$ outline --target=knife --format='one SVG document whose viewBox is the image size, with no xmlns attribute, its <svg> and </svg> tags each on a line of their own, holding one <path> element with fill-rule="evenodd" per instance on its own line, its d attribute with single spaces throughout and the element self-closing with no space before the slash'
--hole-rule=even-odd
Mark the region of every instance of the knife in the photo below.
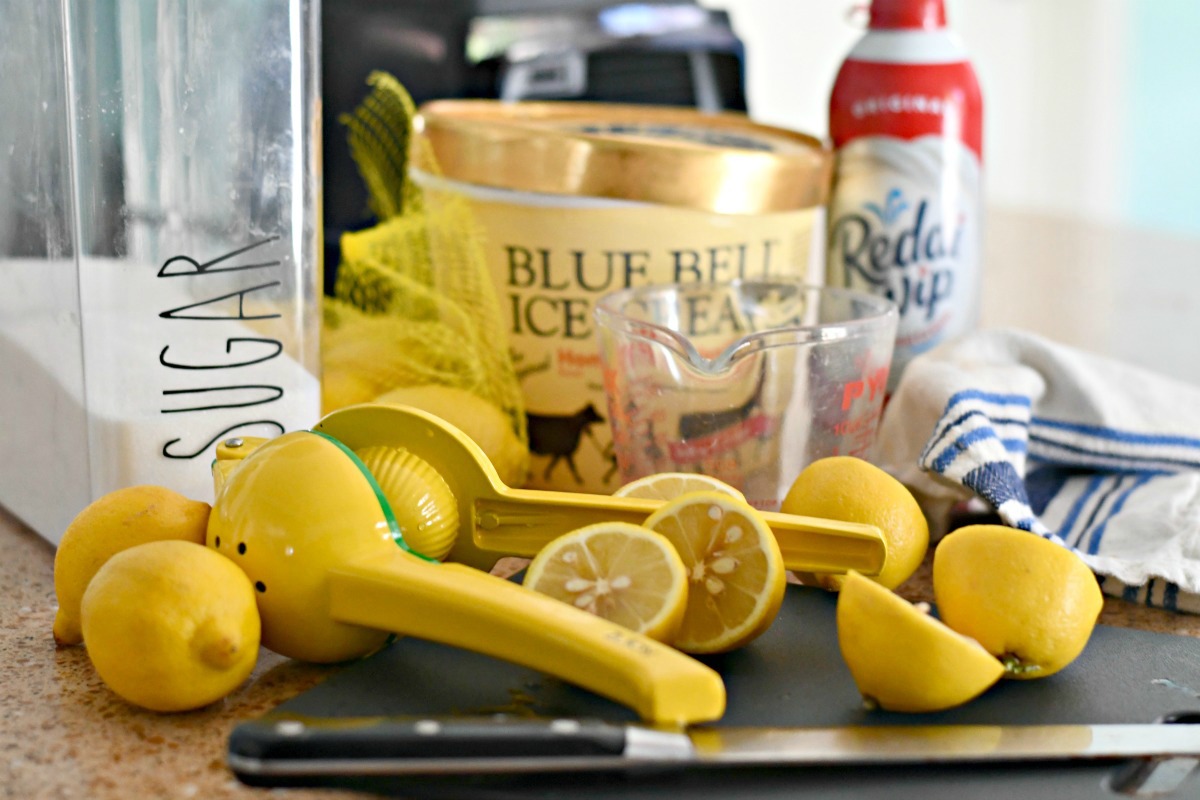
<svg viewBox="0 0 1200 800">
<path fill-rule="evenodd" d="M 1029 761 L 1146 759 L 1173 764 L 1172 771 L 1184 779 L 1200 761 L 1200 712 L 1179 712 L 1149 724 L 977 725 L 907 725 L 827 727 L 692 727 L 685 730 L 669 730 L 592 720 L 497 717 L 473 718 L 314 718 L 272 715 L 236 726 L 229 739 L 228 764 L 239 778 L 260 781 L 266 777 L 379 776 L 534 773 L 662 768 L 970 763 Z"/>
</svg>

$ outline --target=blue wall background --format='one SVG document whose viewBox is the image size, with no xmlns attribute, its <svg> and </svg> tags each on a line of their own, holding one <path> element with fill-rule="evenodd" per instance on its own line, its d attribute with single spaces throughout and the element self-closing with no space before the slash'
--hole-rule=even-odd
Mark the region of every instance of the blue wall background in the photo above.
<svg viewBox="0 0 1200 800">
<path fill-rule="evenodd" d="M 1128 189 L 1126 214 L 1135 224 L 1187 234 L 1200 234 L 1200 38 L 1200 0 L 1141 0 L 1130 4 L 1130 71 L 1128 89 L 1128 110 L 1125 120 L 1129 157 L 1126 177 Z"/>
</svg>

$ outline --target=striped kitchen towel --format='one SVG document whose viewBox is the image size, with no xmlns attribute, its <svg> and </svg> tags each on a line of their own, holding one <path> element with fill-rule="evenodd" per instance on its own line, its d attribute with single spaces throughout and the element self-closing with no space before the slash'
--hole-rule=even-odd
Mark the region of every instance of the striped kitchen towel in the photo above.
<svg viewBox="0 0 1200 800">
<path fill-rule="evenodd" d="M 881 421 L 875 460 L 907 484 L 922 503 L 936 535 L 945 531 L 951 512 L 965 501 L 986 502 L 1004 523 L 1062 543 L 1078 552 L 1099 576 L 1105 593 L 1148 605 L 1200 614 L 1200 387 L 1178 382 L 1130 364 L 1096 356 L 1018 330 L 990 330 L 969 335 L 914 359 L 906 369 Z"/>
</svg>

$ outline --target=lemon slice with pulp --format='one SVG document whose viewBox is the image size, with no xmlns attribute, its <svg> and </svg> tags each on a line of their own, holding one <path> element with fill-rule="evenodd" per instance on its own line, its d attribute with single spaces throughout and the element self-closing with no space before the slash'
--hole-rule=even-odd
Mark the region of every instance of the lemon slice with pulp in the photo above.
<svg viewBox="0 0 1200 800">
<path fill-rule="evenodd" d="M 956 632 L 883 586 L 854 572 L 848 572 L 839 593 L 836 615 L 838 638 L 842 655 L 864 700 L 889 711 L 912 712 L 940 711 L 963 704 L 981 694 L 998 681 L 1004 673 L 1004 666 L 977 642 Z"/>
<path fill-rule="evenodd" d="M 664 535 L 678 551 L 688 572 L 688 592 L 687 609 L 680 632 L 674 643 L 677 648 L 692 653 L 718 653 L 745 645 L 767 630 L 778 613 L 786 587 L 785 570 L 779 546 L 760 514 L 747 503 L 716 492 L 698 492 L 684 495 L 663 505 L 645 523 L 647 527 Z"/>
<path fill-rule="evenodd" d="M 594 524 L 555 538 L 530 562 L 524 581 L 526 587 L 555 598 L 659 641 L 670 643 L 679 629 L 687 604 L 687 574 L 682 560 L 668 539 L 648 529 L 626 523 L 612 522 Z"/>
<path fill-rule="evenodd" d="M 614 496 L 664 500 L 671 500 L 688 493 L 700 491 L 715 491 L 740 500 L 745 500 L 743 493 L 734 487 L 716 478 L 703 474 L 675 472 L 665 472 L 652 474 L 623 485 L 614 492 Z"/>
</svg>

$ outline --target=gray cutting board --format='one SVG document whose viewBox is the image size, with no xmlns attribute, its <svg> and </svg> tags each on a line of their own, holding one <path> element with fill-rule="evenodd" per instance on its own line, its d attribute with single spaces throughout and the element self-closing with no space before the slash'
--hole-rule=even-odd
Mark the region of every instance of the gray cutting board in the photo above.
<svg viewBox="0 0 1200 800">
<path fill-rule="evenodd" d="M 835 622 L 836 597 L 815 589 L 789 586 L 779 618 L 765 635 L 739 651 L 703 660 L 722 674 L 728 690 L 728 709 L 721 725 L 826 726 L 896 724 L 1067 724 L 1151 722 L 1170 711 L 1200 711 L 1200 640 L 1098 625 L 1084 653 L 1061 673 L 1036 681 L 1004 681 L 964 707 L 934 714 L 910 715 L 866 710 L 838 651 Z M 1101 785 L 1112 768 L 1107 765 L 1011 765 L 994 767 L 740 770 L 632 777 L 565 776 L 518 779 L 350 783 L 360 789 L 416 797 L 498 798 L 662 798 L 668 793 L 683 793 L 689 798 L 778 798 L 795 796 L 863 798 L 1053 798 L 1057 800 L 1116 796 Z M 468 652 L 414 639 L 401 639 L 369 658 L 349 666 L 320 685 L 278 707 L 279 711 L 304 715 L 347 716 L 516 713 L 635 721 L 630 710 L 543 674 Z M 1200 798 L 1200 778 L 1194 775 L 1176 796 Z"/>
</svg>

